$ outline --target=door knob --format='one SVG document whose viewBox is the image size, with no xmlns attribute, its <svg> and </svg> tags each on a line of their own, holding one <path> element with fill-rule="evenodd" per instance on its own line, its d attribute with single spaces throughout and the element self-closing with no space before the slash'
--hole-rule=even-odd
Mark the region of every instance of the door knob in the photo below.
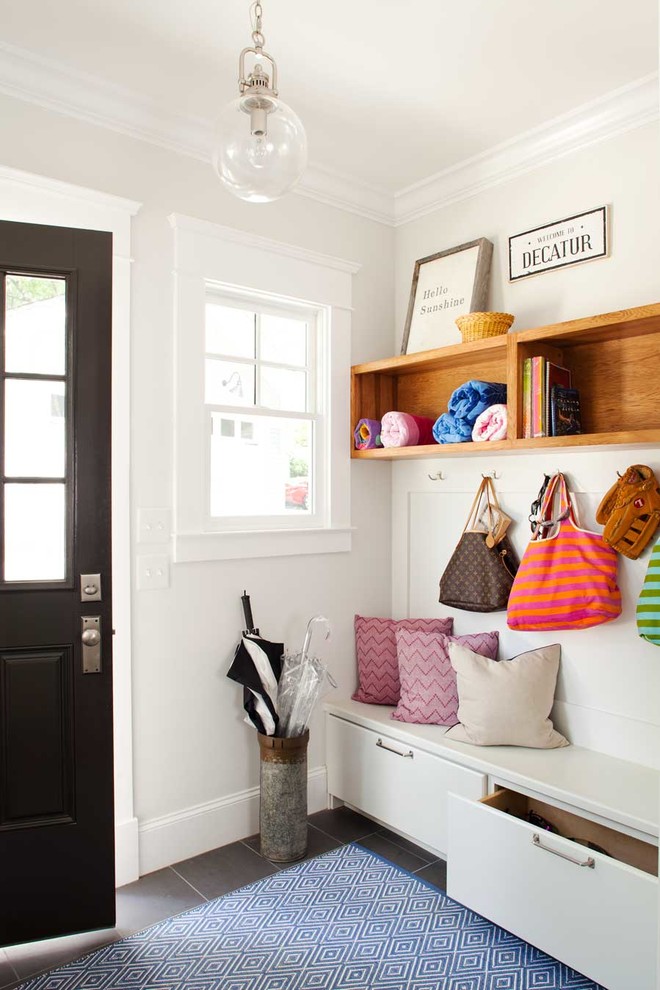
<svg viewBox="0 0 660 990">
<path fill-rule="evenodd" d="M 101 639 L 100 626 L 101 620 L 100 616 L 81 616 L 82 629 L 81 633 L 82 651 L 82 658 L 83 662 L 82 666 L 83 674 L 98 673 L 101 671 Z"/>
</svg>

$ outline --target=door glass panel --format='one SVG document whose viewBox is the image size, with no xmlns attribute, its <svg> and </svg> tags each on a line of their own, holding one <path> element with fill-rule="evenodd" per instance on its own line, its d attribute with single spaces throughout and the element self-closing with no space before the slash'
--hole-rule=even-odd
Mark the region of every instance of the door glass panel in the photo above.
<svg viewBox="0 0 660 990">
<path fill-rule="evenodd" d="M 5 383 L 5 473 L 7 477 L 50 477 L 65 478 L 65 383 L 57 381 L 7 379 Z"/>
<path fill-rule="evenodd" d="M 255 372 L 254 365 L 227 362 L 207 357 L 205 372 L 205 401 L 209 404 L 223 405 L 254 406 L 254 386 Z"/>
<path fill-rule="evenodd" d="M 306 321 L 283 317 L 262 314 L 260 326 L 260 355 L 262 360 L 300 366 L 305 366 L 307 357 L 307 326 Z"/>
<path fill-rule="evenodd" d="M 306 373 L 302 371 L 293 371 L 281 368 L 262 366 L 261 371 L 261 405 L 273 409 L 279 409 L 291 411 L 306 411 Z"/>
<path fill-rule="evenodd" d="M 8 275 L 6 279 L 5 368 L 6 372 L 64 375 L 66 371 L 66 323 L 65 280 L 61 278 L 51 278 L 23 275 Z"/>
<path fill-rule="evenodd" d="M 246 310 L 229 307 L 211 302 L 206 302 L 206 352 L 234 357 L 255 358 L 255 313 Z"/>
<path fill-rule="evenodd" d="M 312 456 L 313 424 L 309 421 L 264 416 L 234 415 L 223 413 L 212 413 L 211 460 L 211 487 L 210 512 L 212 517 L 239 516 L 304 515 L 312 510 L 312 493 L 310 486 Z M 234 429 L 229 428 L 233 419 Z"/>
<path fill-rule="evenodd" d="M 5 538 L 4 571 L 5 581 L 39 581 L 62 580 L 66 577 L 66 558 L 65 545 L 66 517 L 65 484 L 5 484 Z"/>
</svg>

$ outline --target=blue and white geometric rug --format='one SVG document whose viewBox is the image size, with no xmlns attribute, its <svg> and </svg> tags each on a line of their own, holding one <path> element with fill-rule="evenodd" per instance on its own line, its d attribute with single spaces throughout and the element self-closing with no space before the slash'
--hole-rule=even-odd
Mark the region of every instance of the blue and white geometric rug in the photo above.
<svg viewBox="0 0 660 990">
<path fill-rule="evenodd" d="M 361 847 L 348 845 L 280 872 L 101 949 L 77 961 L 30 980 L 24 987 L 30 990 L 351 990 L 602 990 L 596 984 L 462 906 L 423 881 Z"/>
</svg>

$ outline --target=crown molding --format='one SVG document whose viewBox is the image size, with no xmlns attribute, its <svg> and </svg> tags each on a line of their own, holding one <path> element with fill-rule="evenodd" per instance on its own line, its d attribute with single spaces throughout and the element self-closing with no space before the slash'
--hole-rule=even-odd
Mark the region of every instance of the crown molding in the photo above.
<svg viewBox="0 0 660 990">
<path fill-rule="evenodd" d="M 654 73 L 606 95 L 404 189 L 395 194 L 312 163 L 293 193 L 388 226 L 399 226 L 508 181 L 576 151 L 659 118 L 658 77 Z M 211 157 L 214 125 L 208 120 L 176 114 L 138 94 L 55 61 L 0 42 L 0 93 L 112 130 L 209 164 Z"/>
<path fill-rule="evenodd" d="M 186 230 L 232 243 L 250 247 L 318 265 L 353 275 L 360 271 L 362 264 L 324 254 L 230 227 L 176 213 L 168 215 L 168 221 L 173 229 Z"/>
<path fill-rule="evenodd" d="M 354 177 L 341 174 L 311 163 L 293 192 L 299 195 L 305 196 L 318 202 L 357 214 L 365 218 L 390 226 L 394 223 L 394 193 L 362 182 Z"/>
<path fill-rule="evenodd" d="M 653 73 L 545 123 L 514 138 L 395 193 L 394 225 L 400 226 L 536 169 L 579 150 L 658 119 L 660 115 L 658 73 Z"/>
</svg>

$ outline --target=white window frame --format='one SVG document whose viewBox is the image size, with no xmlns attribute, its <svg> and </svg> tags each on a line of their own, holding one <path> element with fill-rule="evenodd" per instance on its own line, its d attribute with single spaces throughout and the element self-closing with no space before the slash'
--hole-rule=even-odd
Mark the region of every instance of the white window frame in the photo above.
<svg viewBox="0 0 660 990">
<path fill-rule="evenodd" d="M 262 406 L 205 404 L 206 434 L 205 482 L 206 500 L 205 530 L 209 532 L 242 531 L 267 531 L 277 529 L 311 529 L 326 525 L 326 493 L 324 484 L 328 428 L 327 405 L 329 361 L 327 342 L 328 314 L 325 307 L 319 308 L 257 292 L 237 292 L 235 287 L 209 281 L 206 285 L 206 301 L 216 296 L 223 304 L 266 314 L 292 316 L 308 322 L 307 391 L 307 410 L 303 413 L 277 410 Z M 313 511 L 300 515 L 292 513 L 279 515 L 220 517 L 212 516 L 210 510 L 211 478 L 211 413 L 226 413 L 233 416 L 258 416 L 293 419 L 311 422 L 314 434 L 313 458 L 311 477 L 313 481 Z M 256 373 L 261 362 L 259 353 L 253 360 L 235 358 L 230 355 L 215 356 L 205 351 L 205 360 L 211 357 L 253 366 Z"/>
<path fill-rule="evenodd" d="M 201 220 L 176 214 L 169 217 L 174 234 L 175 400 L 174 531 L 173 550 L 175 562 L 185 562 L 349 551 L 351 547 L 350 497 L 350 349 L 352 275 L 359 271 L 359 265 Z M 204 401 L 205 309 L 209 286 L 217 286 L 234 296 L 281 303 L 314 311 L 321 321 L 320 342 L 324 372 L 323 395 L 319 397 L 323 423 L 317 484 L 322 485 L 319 514 L 274 528 L 271 516 L 262 530 L 235 521 L 216 529 L 217 518 L 211 527 L 208 502 L 209 482 L 209 445 L 207 411 Z M 249 415 L 251 407 L 240 407 L 240 412 Z"/>
</svg>

